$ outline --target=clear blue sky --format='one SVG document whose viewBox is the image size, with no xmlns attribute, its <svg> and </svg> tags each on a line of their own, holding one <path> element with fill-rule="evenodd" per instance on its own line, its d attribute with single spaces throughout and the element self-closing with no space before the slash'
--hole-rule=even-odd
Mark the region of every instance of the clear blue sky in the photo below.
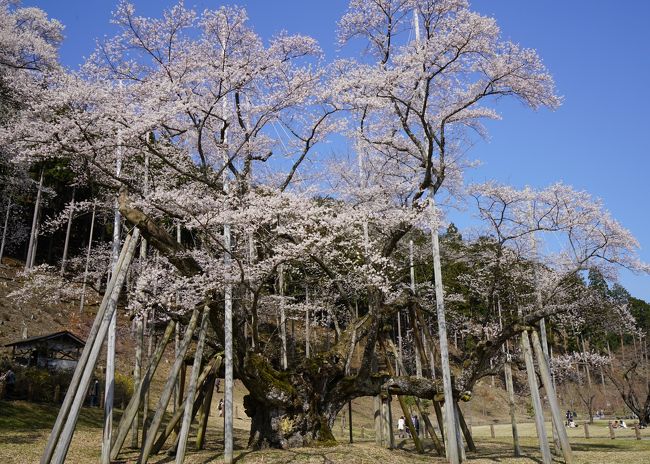
<svg viewBox="0 0 650 464">
<path fill-rule="evenodd" d="M 649 117 L 650 103 L 650 1 L 630 0 L 617 4 L 603 0 L 549 0 L 541 2 L 514 0 L 471 0 L 473 9 L 496 18 L 504 36 L 524 46 L 537 49 L 555 78 L 559 94 L 564 95 L 564 105 L 557 111 L 532 112 L 515 102 L 503 102 L 499 107 L 504 120 L 488 124 L 491 139 L 477 143 L 468 156 L 483 161 L 481 167 L 468 174 L 468 180 L 480 181 L 494 179 L 520 187 L 525 185 L 542 186 L 561 180 L 602 199 L 612 214 L 637 237 L 642 246 L 641 257 L 650 263 L 650 235 L 647 203 L 650 199 Z M 255 30 L 266 38 L 283 29 L 293 33 L 306 33 L 317 39 L 330 58 L 338 54 L 335 45 L 335 23 L 347 7 L 347 0 L 237 0 L 237 4 L 246 7 Z M 24 0 L 23 5 L 38 6 L 65 24 L 65 40 L 61 52 L 62 62 L 73 69 L 93 50 L 95 39 L 111 34 L 114 28 L 108 23 L 117 0 Z M 621 282 L 633 295 L 650 301 L 650 276 L 637 276 L 622 271 Z M 135 0 L 136 8 L 142 15 L 158 15 L 164 6 L 176 3 L 169 0 Z M 186 5 L 202 9 L 219 7 L 223 2 L 199 0 L 186 0 Z"/>
</svg>

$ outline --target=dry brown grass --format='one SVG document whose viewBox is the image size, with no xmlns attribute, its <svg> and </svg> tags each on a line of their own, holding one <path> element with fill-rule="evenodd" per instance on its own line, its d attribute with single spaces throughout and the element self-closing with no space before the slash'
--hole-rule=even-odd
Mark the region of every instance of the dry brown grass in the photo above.
<svg viewBox="0 0 650 464">
<path fill-rule="evenodd" d="M 376 447 L 367 429 L 365 441 L 359 442 L 360 428 L 354 428 L 355 443 L 323 448 L 302 448 L 285 451 L 279 450 L 250 451 L 246 449 L 248 420 L 241 416 L 236 422 L 237 427 L 235 436 L 236 462 L 242 464 L 281 464 L 288 463 L 305 464 L 309 463 L 328 464 L 341 463 L 364 464 L 376 463 L 387 464 L 400 464 L 426 462 L 444 463 L 444 459 L 436 457 L 430 447 L 425 455 L 416 455 L 409 440 L 397 440 L 398 449 L 392 451 Z M 56 407 L 18 402 L 12 403 L 0 402 L 0 464 L 38 463 L 56 412 Z M 634 440 L 634 430 L 617 431 L 617 439 L 609 440 L 606 422 L 602 421 L 590 427 L 592 439 L 584 439 L 584 429 L 573 429 L 569 431 L 576 464 L 589 464 L 607 462 L 640 464 L 650 461 L 650 431 L 643 430 L 642 441 Z M 468 461 L 475 463 L 526 463 L 541 462 L 533 424 L 520 424 L 524 457 L 517 459 L 512 458 L 509 426 L 499 425 L 495 426 L 496 438 L 491 440 L 488 426 L 473 427 L 473 431 L 479 450 L 476 454 L 467 454 Z M 99 462 L 102 414 L 98 409 L 84 409 L 66 462 L 77 464 L 87 464 Z M 222 419 L 213 414 L 210 419 L 205 450 L 198 452 L 193 450 L 193 438 L 190 443 L 187 464 L 222 463 Z M 137 458 L 137 450 L 126 449 L 120 458 L 122 463 L 134 463 Z M 152 463 L 172 463 L 174 459 L 163 453 L 151 459 Z M 366 418 L 360 416 L 358 423 L 364 423 Z"/>
</svg>

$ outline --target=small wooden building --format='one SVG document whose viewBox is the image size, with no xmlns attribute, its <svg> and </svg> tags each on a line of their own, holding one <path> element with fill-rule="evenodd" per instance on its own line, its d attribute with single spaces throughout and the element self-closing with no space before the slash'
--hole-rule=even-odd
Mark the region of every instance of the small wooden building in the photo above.
<svg viewBox="0 0 650 464">
<path fill-rule="evenodd" d="M 75 369 L 82 350 L 85 345 L 84 341 L 69 331 L 62 331 L 56 333 L 24 339 L 4 345 L 12 348 L 12 358 L 15 363 L 28 367 L 32 366 L 54 370 L 64 370 Z"/>
</svg>

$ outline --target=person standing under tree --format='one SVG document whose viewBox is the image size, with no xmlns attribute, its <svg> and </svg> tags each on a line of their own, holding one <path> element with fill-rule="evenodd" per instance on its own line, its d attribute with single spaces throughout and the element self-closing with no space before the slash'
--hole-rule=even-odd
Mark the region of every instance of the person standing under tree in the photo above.
<svg viewBox="0 0 650 464">
<path fill-rule="evenodd" d="M 569 423 L 573 420 L 573 415 L 571 411 L 569 410 L 567 410 L 566 415 L 566 424 L 568 427 Z"/>
<path fill-rule="evenodd" d="M 420 425 L 418 417 L 416 414 L 413 414 L 411 418 L 412 418 L 412 422 L 415 429 L 415 432 L 418 437 L 420 434 Z"/>
<path fill-rule="evenodd" d="M 4 374 L 3 379 L 5 383 L 5 397 L 8 401 L 13 398 L 15 385 L 15 374 L 10 367 L 7 372 Z"/>
<path fill-rule="evenodd" d="M 99 395 L 99 383 L 98 379 L 95 378 L 93 383 L 90 388 L 90 407 L 98 407 L 99 403 L 98 401 Z"/>
<path fill-rule="evenodd" d="M 405 438 L 405 420 L 404 416 L 401 416 L 398 420 L 398 437 L 401 438 Z"/>
</svg>

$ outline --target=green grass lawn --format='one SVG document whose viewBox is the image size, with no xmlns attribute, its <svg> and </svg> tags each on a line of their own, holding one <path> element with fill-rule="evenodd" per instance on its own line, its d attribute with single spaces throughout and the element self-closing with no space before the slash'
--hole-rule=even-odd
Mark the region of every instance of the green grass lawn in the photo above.
<svg viewBox="0 0 650 464">
<path fill-rule="evenodd" d="M 343 437 L 339 437 L 340 430 L 334 429 L 341 443 L 337 446 L 324 448 L 303 448 L 284 451 L 280 450 L 250 451 L 245 449 L 248 433 L 245 427 L 247 421 L 243 418 L 236 422 L 240 426 L 235 431 L 236 462 L 241 464 L 328 463 L 344 463 L 363 464 L 370 463 L 395 464 L 445 462 L 443 458 L 436 457 L 430 443 L 426 443 L 428 451 L 425 455 L 416 455 L 410 440 L 397 440 L 398 450 L 383 449 L 373 444 L 372 429 L 366 428 L 362 440 L 360 427 L 354 429 L 355 444 L 347 444 L 347 429 Z M 58 410 L 55 406 L 20 402 L 0 402 L 0 464 L 38 463 Z M 584 428 L 568 429 L 576 464 L 614 463 L 618 464 L 650 462 L 650 430 L 642 430 L 642 441 L 636 440 L 632 429 L 616 431 L 616 440 L 610 440 L 606 421 L 600 421 L 590 426 L 591 439 L 584 438 Z M 540 456 L 533 423 L 526 423 L 519 426 L 524 457 L 517 459 L 512 458 L 511 428 L 508 424 L 495 425 L 495 438 L 491 439 L 489 426 L 473 426 L 473 432 L 479 453 L 467 453 L 468 461 L 475 463 L 539 463 Z M 101 410 L 84 408 L 66 461 L 77 464 L 98 463 L 100 454 L 103 414 Z M 206 449 L 200 452 L 193 451 L 193 436 L 190 440 L 189 453 L 186 462 L 190 464 L 202 464 L 222 462 L 222 419 L 211 415 L 208 429 Z M 137 450 L 125 449 L 120 462 L 131 463 L 137 459 Z M 162 453 L 149 461 L 153 463 L 172 463 L 174 459 Z M 546 424 L 550 436 L 550 424 Z"/>
</svg>

